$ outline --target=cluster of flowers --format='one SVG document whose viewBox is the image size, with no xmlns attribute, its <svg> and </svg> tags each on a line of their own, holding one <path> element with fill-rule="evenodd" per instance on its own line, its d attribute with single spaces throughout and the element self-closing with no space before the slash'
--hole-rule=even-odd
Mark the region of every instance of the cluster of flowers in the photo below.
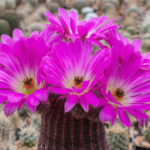
<svg viewBox="0 0 150 150">
<path fill-rule="evenodd" d="M 60 98 L 66 98 L 65 105 L 64 103 L 65 112 L 69 112 L 78 103 L 86 113 L 91 107 L 95 109 L 101 108 L 100 110 L 99 117 L 102 122 L 110 121 L 112 125 L 113 125 L 118 117 L 124 126 L 130 127 L 131 125 L 129 115 L 133 116 L 138 120 L 141 125 L 147 124 L 148 117 L 145 112 L 145 111 L 150 109 L 150 53 L 145 54 L 143 55 L 140 50 L 141 44 L 140 40 L 136 39 L 132 43 L 117 32 L 118 27 L 114 22 L 115 19 L 109 21 L 107 17 L 103 16 L 97 18 L 93 18 L 88 21 L 79 21 L 78 15 L 73 11 L 68 12 L 60 7 L 59 11 L 59 15 L 56 17 L 49 12 L 45 14 L 50 23 L 46 25 L 45 29 L 40 34 L 36 31 L 32 33 L 29 37 L 24 37 L 22 31 L 18 29 L 13 30 L 13 39 L 7 35 L 2 35 L 1 38 L 2 42 L 0 44 L 0 104 L 4 104 L 4 111 L 7 116 L 13 114 L 16 110 L 20 110 L 25 103 L 31 112 L 36 112 L 37 106 L 41 103 L 45 103 L 50 92 L 60 95 Z M 94 46 L 100 47 L 98 51 L 94 52 L 92 51 Z"/>
</svg>

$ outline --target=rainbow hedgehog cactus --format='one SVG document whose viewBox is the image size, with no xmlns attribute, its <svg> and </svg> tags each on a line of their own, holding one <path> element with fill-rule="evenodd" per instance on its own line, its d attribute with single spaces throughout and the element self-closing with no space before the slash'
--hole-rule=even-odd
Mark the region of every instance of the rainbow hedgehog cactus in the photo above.
<svg viewBox="0 0 150 150">
<path fill-rule="evenodd" d="M 6 116 L 12 115 L 15 111 L 20 110 L 25 104 L 32 113 L 41 113 L 41 131 L 38 144 L 38 150 L 109 150 L 106 140 L 103 122 L 104 123 L 109 121 L 113 126 L 118 118 L 123 125 L 129 127 L 131 126 L 130 116 L 135 117 L 141 126 L 147 126 L 149 116 L 144 112 L 150 109 L 150 53 L 144 54 L 140 51 L 141 42 L 137 39 L 131 42 L 116 31 L 120 27 L 114 23 L 115 19 L 111 20 L 104 16 L 97 18 L 93 18 L 88 21 L 79 21 L 78 16 L 74 11 L 66 11 L 60 7 L 58 16 L 54 16 L 49 12 L 45 14 L 49 21 L 49 24 L 45 25 L 45 29 L 39 33 L 35 31 L 28 37 L 24 37 L 22 31 L 18 29 L 14 30 L 12 38 L 7 35 L 1 35 L 0 52 L 0 104 L 4 104 L 4 112 Z M 99 50 L 93 53 L 93 45 L 99 46 Z"/>
</svg>

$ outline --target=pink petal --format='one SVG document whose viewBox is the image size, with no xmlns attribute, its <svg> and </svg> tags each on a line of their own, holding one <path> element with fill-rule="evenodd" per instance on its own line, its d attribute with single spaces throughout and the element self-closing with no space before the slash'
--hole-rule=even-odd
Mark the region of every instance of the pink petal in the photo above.
<svg viewBox="0 0 150 150">
<path fill-rule="evenodd" d="M 38 98 L 33 94 L 32 94 L 28 96 L 26 100 L 27 102 L 34 106 L 40 105 L 39 104 L 40 102 Z"/>
<path fill-rule="evenodd" d="M 11 102 L 15 103 L 20 101 L 26 96 L 24 94 L 16 93 L 15 92 L 8 95 L 8 101 Z"/>
<path fill-rule="evenodd" d="M 0 104 L 4 103 L 7 99 L 7 97 L 5 96 L 0 95 Z"/>
<path fill-rule="evenodd" d="M 99 103 L 98 107 L 102 107 L 108 104 L 108 102 L 105 98 L 101 97 L 103 98 L 99 98 Z"/>
<path fill-rule="evenodd" d="M 127 112 L 125 112 L 122 110 L 118 108 L 118 112 L 119 118 L 123 125 L 128 126 L 126 127 L 131 127 L 131 123 L 129 118 L 126 113 Z"/>
<path fill-rule="evenodd" d="M 127 110 L 130 114 L 137 118 L 146 119 L 150 118 L 148 116 L 148 115 L 145 114 L 142 110 L 138 109 L 134 110 L 135 109 L 130 109 L 128 110 Z"/>
<path fill-rule="evenodd" d="M 142 44 L 140 39 L 136 39 L 131 43 L 134 45 L 135 49 L 135 51 L 139 51 L 141 47 Z"/>
<path fill-rule="evenodd" d="M 79 22 L 79 17 L 77 13 L 74 11 L 72 10 L 68 13 L 70 14 L 70 18 L 72 18 L 76 24 L 77 26 Z"/>
<path fill-rule="evenodd" d="M 97 96 L 93 93 L 91 92 L 87 92 L 89 93 L 84 94 L 84 96 L 88 104 L 95 106 L 98 106 L 99 102 L 99 100 Z"/>
<path fill-rule="evenodd" d="M 39 35 L 39 31 L 35 31 L 31 33 L 30 37 L 37 36 Z"/>
<path fill-rule="evenodd" d="M 49 91 L 54 93 L 57 94 L 67 94 L 72 90 L 68 89 L 65 89 L 53 87 L 52 86 L 48 88 Z"/>
<path fill-rule="evenodd" d="M 12 39 L 10 38 L 11 37 L 5 34 L 2 34 L 1 37 L 2 43 L 6 44 L 10 42 L 11 43 L 12 43 Z"/>
<path fill-rule="evenodd" d="M 69 23 L 69 16 L 66 10 L 62 8 L 60 8 L 58 9 L 59 13 L 59 14 L 63 19 L 64 20 L 68 23 Z"/>
<path fill-rule="evenodd" d="M 116 115 L 117 117 L 115 109 L 109 104 L 105 106 L 100 112 L 99 117 L 100 119 L 103 123 L 109 121 L 110 121 L 113 125 L 116 120 Z"/>
<path fill-rule="evenodd" d="M 76 95 L 70 95 L 67 99 L 65 103 L 65 112 L 69 112 L 76 104 L 78 99 L 78 96 Z"/>
<path fill-rule="evenodd" d="M 84 90 L 88 87 L 89 83 L 89 81 L 83 81 L 82 84 L 82 90 Z"/>
<path fill-rule="evenodd" d="M 29 110 L 33 113 L 37 112 L 36 111 L 36 105 L 32 105 L 30 101 L 30 97 L 28 96 L 26 100 L 26 103 Z"/>
<path fill-rule="evenodd" d="M 144 127 L 144 124 L 147 129 L 148 124 L 148 119 L 139 119 L 137 118 L 138 121 L 141 127 Z"/>
<path fill-rule="evenodd" d="M 22 38 L 24 36 L 22 31 L 19 29 L 14 29 L 13 34 L 13 39 L 15 40 L 19 40 L 21 36 Z"/>
<path fill-rule="evenodd" d="M 49 93 L 48 90 L 44 89 L 38 89 L 40 90 L 36 90 L 34 93 L 35 98 L 36 97 L 41 101 L 46 101 L 48 97 Z"/>
<path fill-rule="evenodd" d="M 83 94 L 81 97 L 80 95 L 80 99 L 79 103 L 82 107 L 85 112 L 88 112 L 89 108 L 89 106 L 88 102 L 87 102 L 85 97 L 84 96 Z"/>
<path fill-rule="evenodd" d="M 7 117 L 11 115 L 16 111 L 18 107 L 18 103 L 7 103 L 6 105 L 5 103 L 4 110 L 5 114 Z"/>
</svg>

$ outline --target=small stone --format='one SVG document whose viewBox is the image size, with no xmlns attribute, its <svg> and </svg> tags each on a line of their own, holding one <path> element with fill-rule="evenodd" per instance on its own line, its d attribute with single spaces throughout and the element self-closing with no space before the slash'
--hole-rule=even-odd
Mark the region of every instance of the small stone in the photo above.
<svg viewBox="0 0 150 150">
<path fill-rule="evenodd" d="M 5 4 L 6 6 L 5 1 L 5 0 L 0 0 L 0 15 L 5 9 Z"/>
<path fill-rule="evenodd" d="M 54 2 L 50 3 L 47 3 L 47 7 L 48 9 L 51 13 L 56 14 L 57 13 L 59 8 L 60 8 L 60 5 L 58 3 Z"/>
<path fill-rule="evenodd" d="M 89 13 L 93 13 L 94 9 L 93 11 L 93 8 L 89 7 L 86 7 L 82 8 L 81 12 L 84 16 Z"/>
<path fill-rule="evenodd" d="M 78 10 L 74 8 L 70 9 L 70 10 L 74 11 L 78 14 L 79 14 Z"/>
<path fill-rule="evenodd" d="M 112 9 L 116 11 L 117 10 L 116 5 L 115 5 L 112 3 L 103 3 L 102 7 L 103 5 L 102 10 L 102 12 L 107 13 L 108 12 L 109 14 L 108 10 L 109 12 L 111 8 Z"/>
<path fill-rule="evenodd" d="M 38 14 L 40 19 L 45 20 L 46 18 L 44 14 L 45 13 L 47 12 L 47 7 L 46 9 L 45 5 L 40 5 L 36 10 L 37 15 Z"/>
<path fill-rule="evenodd" d="M 17 10 L 16 11 L 18 15 L 19 19 L 19 20 L 23 20 L 24 18 L 28 18 L 29 14 L 33 14 L 32 13 L 34 10 L 30 3 L 26 3 L 26 4 L 18 6 Z"/>
<path fill-rule="evenodd" d="M 92 18 L 97 17 L 97 14 L 95 13 L 89 13 L 85 16 L 84 20 L 88 20 Z"/>
<path fill-rule="evenodd" d="M 150 33 L 147 33 L 142 35 L 142 39 L 149 39 L 150 41 Z M 150 110 L 149 113 L 150 115 Z"/>
<path fill-rule="evenodd" d="M 87 4 L 85 0 L 76 0 L 73 6 L 73 7 L 79 11 L 80 13 L 81 11 L 81 9 L 87 6 Z"/>
<path fill-rule="evenodd" d="M 61 6 L 59 7 L 64 7 L 65 3 L 65 1 L 63 0 L 51 0 L 51 2 L 54 2 L 58 4 L 59 5 Z M 72 0 L 68 0 L 70 1 Z"/>
<path fill-rule="evenodd" d="M 16 6 L 20 5 L 22 2 L 22 0 L 16 0 Z"/>
<path fill-rule="evenodd" d="M 16 5 L 16 0 L 6 0 L 6 9 L 15 9 Z"/>
<path fill-rule="evenodd" d="M 149 10 L 150 8 L 150 1 L 148 0 L 146 3 L 146 10 Z"/>
<path fill-rule="evenodd" d="M 137 29 L 133 26 L 128 26 L 126 29 L 126 31 L 132 35 L 134 35 L 138 33 Z"/>
<path fill-rule="evenodd" d="M 105 4 L 112 4 L 116 6 L 114 7 L 118 7 L 119 3 L 119 1 L 117 0 L 102 0 L 102 3 Z"/>
<path fill-rule="evenodd" d="M 46 0 L 46 3 L 48 3 L 52 2 L 52 0 Z"/>
<path fill-rule="evenodd" d="M 132 5 L 128 8 L 127 12 L 129 16 L 132 12 L 138 13 L 136 14 L 140 15 L 139 9 L 136 5 Z"/>
<path fill-rule="evenodd" d="M 25 22 L 29 22 L 27 21 L 30 20 L 33 22 L 37 22 L 37 21 L 41 22 L 41 21 L 46 19 L 45 15 L 44 14 L 46 11 L 47 13 L 47 10 L 45 6 L 41 4 L 38 8 L 37 6 L 37 10 L 36 8 L 31 15 L 25 18 Z"/>
<path fill-rule="evenodd" d="M 39 3 L 45 3 L 47 1 L 45 0 L 39 0 Z"/>
<path fill-rule="evenodd" d="M 137 136 L 134 140 L 135 144 L 139 146 L 140 145 L 141 145 L 143 138 L 142 136 Z"/>
<path fill-rule="evenodd" d="M 38 0 L 23 0 L 23 3 L 29 3 L 34 7 L 38 5 Z"/>
<path fill-rule="evenodd" d="M 28 29 L 30 33 L 36 30 L 39 31 L 43 30 L 42 29 L 42 23 L 40 22 L 34 22 L 28 26 Z"/>
</svg>

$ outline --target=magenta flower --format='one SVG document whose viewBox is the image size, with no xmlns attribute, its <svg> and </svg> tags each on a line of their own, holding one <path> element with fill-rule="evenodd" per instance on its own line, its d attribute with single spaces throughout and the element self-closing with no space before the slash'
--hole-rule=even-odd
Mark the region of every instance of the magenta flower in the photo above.
<svg viewBox="0 0 150 150">
<path fill-rule="evenodd" d="M 103 96 L 103 98 L 101 98 L 101 106 L 103 106 L 103 108 L 100 113 L 99 116 L 102 122 L 110 121 L 113 125 L 114 124 L 117 118 L 117 113 L 119 117 L 119 118 L 123 125 L 130 127 L 131 125 L 130 119 L 129 119 L 128 115 L 132 115 L 133 116 L 139 121 L 142 126 L 143 122 L 147 123 L 148 116 L 143 111 L 149 109 L 150 95 L 149 89 L 150 87 L 150 71 L 143 68 L 143 58 L 140 52 L 137 48 L 138 46 L 134 45 L 135 41 L 134 44 L 124 43 L 120 41 L 114 39 L 114 44 L 112 44 L 112 51 L 111 49 L 112 55 L 110 64 L 106 69 L 104 75 L 103 82 L 101 82 L 101 87 L 100 91 Z M 138 42 L 137 45 L 139 44 Z"/>
<path fill-rule="evenodd" d="M 53 42 L 61 39 L 70 40 L 74 40 L 76 36 L 77 37 L 81 38 L 81 40 L 91 39 L 90 40 L 91 42 L 97 45 L 103 46 L 102 45 L 102 44 L 98 41 L 107 38 L 105 35 L 109 30 L 119 28 L 119 26 L 118 26 L 114 23 L 113 22 L 115 19 L 108 21 L 108 18 L 104 16 L 102 16 L 98 18 L 93 18 L 88 21 L 83 21 L 79 22 L 79 19 L 77 14 L 73 11 L 72 10 L 68 12 L 65 10 L 61 8 L 59 8 L 59 14 L 56 18 L 52 13 L 49 12 L 45 14 L 48 19 L 50 23 L 51 24 L 48 24 L 46 29 L 43 32 L 45 37 L 47 37 L 47 40 L 51 38 L 51 41 L 49 42 Z M 54 35 L 54 36 L 51 35 L 55 34 Z"/>
<path fill-rule="evenodd" d="M 115 43 L 116 45 L 118 42 L 124 45 L 132 44 L 134 47 L 135 51 L 139 51 L 139 49 L 140 49 L 142 44 L 140 40 L 138 39 L 134 39 L 132 43 L 126 38 L 122 36 L 123 35 L 119 33 L 115 30 L 111 30 L 111 31 L 106 33 L 105 35 L 107 36 L 106 40 L 109 45 L 113 47 Z M 122 52 L 124 53 L 123 50 Z"/>
<path fill-rule="evenodd" d="M 104 49 L 92 55 L 92 47 L 91 43 L 87 41 L 82 43 L 78 38 L 75 42 L 71 42 L 65 43 L 66 42 L 61 42 L 55 45 L 53 50 L 50 56 L 46 56 L 44 59 L 40 69 L 41 75 L 42 78 L 51 85 L 49 88 L 50 91 L 54 93 L 59 94 L 63 97 L 66 97 L 67 99 L 65 103 L 65 112 L 67 112 L 71 110 L 77 103 L 81 105 L 83 109 L 87 112 L 89 109 L 89 104 L 95 107 L 99 104 L 99 99 L 97 98 L 93 92 L 103 73 L 104 68 L 106 67 L 109 61 L 110 52 L 109 49 Z"/>
<path fill-rule="evenodd" d="M 18 109 L 18 110 L 26 103 L 30 111 L 35 112 L 36 110 L 37 105 L 41 102 L 45 102 L 48 96 L 48 92 L 46 88 L 45 87 L 45 83 L 37 78 L 37 71 L 42 59 L 48 52 L 48 48 L 45 44 L 44 40 L 39 36 L 37 32 L 34 32 L 29 38 L 25 38 L 23 35 L 22 31 L 18 29 L 15 29 L 13 33 L 13 39 L 6 35 L 2 35 L 2 43 L 0 43 L 0 66 L 1 64 L 0 71 L 0 103 L 5 103 L 4 109 L 5 113 L 7 116 L 11 115 L 14 111 Z M 37 84 L 37 80 L 39 80 L 38 82 Z"/>
</svg>

